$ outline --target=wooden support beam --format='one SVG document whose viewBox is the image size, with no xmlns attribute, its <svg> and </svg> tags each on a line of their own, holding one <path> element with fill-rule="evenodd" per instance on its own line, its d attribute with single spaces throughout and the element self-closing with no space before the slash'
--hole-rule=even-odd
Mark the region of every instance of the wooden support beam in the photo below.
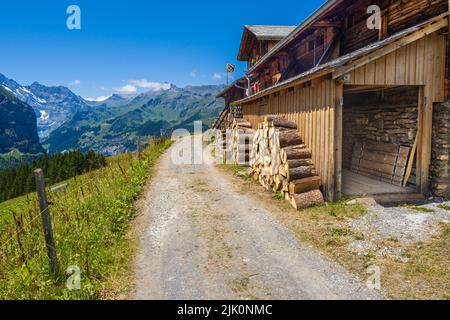
<svg viewBox="0 0 450 320">
<path fill-rule="evenodd" d="M 423 141 L 422 137 L 423 133 L 423 110 L 424 92 L 424 88 L 422 85 L 419 89 L 418 98 L 418 111 L 417 134 L 419 138 L 417 143 L 417 147 L 416 168 L 416 181 L 417 191 L 421 194 L 422 164 L 422 147 Z"/>
<path fill-rule="evenodd" d="M 432 90 L 434 90 L 427 85 L 424 90 L 425 96 L 424 94 L 422 105 L 422 113 L 423 111 L 422 120 L 422 131 L 421 138 L 422 136 L 421 157 L 421 174 L 420 185 L 421 193 L 425 195 L 429 194 L 429 189 L 430 185 L 429 180 L 429 169 L 431 162 L 432 131 L 433 106 L 433 102 L 429 97 Z"/>
<path fill-rule="evenodd" d="M 401 87 L 402 86 L 384 85 L 347 85 L 344 91 L 346 94 L 350 94 L 363 93 L 377 91 L 388 89 L 393 89 Z"/>
<path fill-rule="evenodd" d="M 343 109 L 344 103 L 343 99 L 344 91 L 344 84 L 335 81 L 335 86 L 333 91 L 334 95 L 334 133 L 333 131 L 334 137 L 334 189 L 335 191 L 334 196 L 334 200 L 342 198 L 342 158 L 343 136 Z"/>
<path fill-rule="evenodd" d="M 328 27 L 337 28 L 341 28 L 342 26 L 342 21 L 338 21 L 336 22 L 328 20 L 322 20 L 314 23 L 311 27 L 312 28 L 330 28 Z"/>
</svg>

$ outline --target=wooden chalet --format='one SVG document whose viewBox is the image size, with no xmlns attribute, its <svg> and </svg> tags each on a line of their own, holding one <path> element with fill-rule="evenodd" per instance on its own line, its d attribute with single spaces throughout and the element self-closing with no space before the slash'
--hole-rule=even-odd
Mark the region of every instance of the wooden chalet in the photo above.
<svg viewBox="0 0 450 320">
<path fill-rule="evenodd" d="M 279 42 L 295 29 L 295 26 L 278 26 L 256 25 L 244 26 L 243 36 L 242 37 L 238 56 L 238 60 L 248 62 L 248 67 L 250 67 L 254 64 Z M 217 98 L 223 98 L 225 101 L 225 107 L 213 125 L 214 128 L 220 128 L 226 126 L 228 120 L 234 117 L 242 115 L 240 109 L 235 107 L 232 111 L 230 105 L 234 102 L 242 99 L 247 96 L 248 81 L 246 77 L 243 77 L 233 82 L 217 95 Z"/>
<path fill-rule="evenodd" d="M 250 95 L 237 101 L 244 117 L 256 130 L 266 115 L 280 115 L 297 123 L 299 132 L 304 142 L 312 151 L 312 160 L 321 179 L 321 189 L 327 200 L 338 199 L 345 195 L 428 195 L 432 192 L 438 195 L 449 196 L 450 119 L 449 0 L 329 0 L 307 19 L 278 42 L 262 46 L 256 42 L 258 32 L 246 26 L 238 58 L 248 62 L 247 76 L 250 80 Z M 369 29 L 367 8 L 372 5 L 381 7 L 381 29 Z"/>
</svg>

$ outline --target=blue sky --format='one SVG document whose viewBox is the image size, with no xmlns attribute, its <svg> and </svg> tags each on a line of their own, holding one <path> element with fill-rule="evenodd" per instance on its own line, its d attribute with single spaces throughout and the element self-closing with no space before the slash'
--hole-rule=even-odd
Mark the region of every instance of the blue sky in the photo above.
<svg viewBox="0 0 450 320">
<path fill-rule="evenodd" d="M 278 8 L 273 1 L 260 0 L 256 2 L 229 1 L 158 1 L 130 0 L 124 1 L 102 0 L 28 0 L 2 1 L 0 13 L 0 72 L 24 85 L 37 81 L 46 85 L 65 85 L 84 97 L 107 96 L 117 91 L 147 90 L 167 81 L 178 86 L 225 83 L 224 71 L 226 62 L 235 63 L 243 25 L 254 24 L 297 25 L 322 4 L 325 0 L 287 0 Z M 74 3 L 81 8 L 82 29 L 69 31 L 66 26 L 66 8 Z M 244 64 L 238 64 L 236 76 L 242 75 Z"/>
</svg>

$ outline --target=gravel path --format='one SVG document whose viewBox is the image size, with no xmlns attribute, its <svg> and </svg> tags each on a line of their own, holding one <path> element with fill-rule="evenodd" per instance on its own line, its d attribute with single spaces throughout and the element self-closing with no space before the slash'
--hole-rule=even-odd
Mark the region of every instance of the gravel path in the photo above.
<svg viewBox="0 0 450 320">
<path fill-rule="evenodd" d="M 291 233 L 275 221 L 263 205 L 236 191 L 229 178 L 220 173 L 213 165 L 172 165 L 170 155 L 178 144 L 162 157 L 158 169 L 147 192 L 142 214 L 138 221 L 142 228 L 140 247 L 136 261 L 136 286 L 135 299 L 372 299 L 381 297 L 369 289 L 363 283 L 336 264 L 325 259 L 308 247 L 298 242 Z"/>
</svg>

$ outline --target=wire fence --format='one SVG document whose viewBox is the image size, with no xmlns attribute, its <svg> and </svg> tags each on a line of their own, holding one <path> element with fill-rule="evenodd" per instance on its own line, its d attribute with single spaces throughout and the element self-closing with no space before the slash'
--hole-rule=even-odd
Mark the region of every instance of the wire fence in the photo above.
<svg viewBox="0 0 450 320">
<path fill-rule="evenodd" d="M 121 175 L 125 182 L 128 178 L 127 174 L 132 172 L 137 164 L 133 160 L 140 160 L 141 156 L 139 152 L 134 154 L 130 153 L 117 157 L 116 164 L 110 163 L 108 167 L 86 173 L 90 176 L 86 181 L 84 176 L 74 176 L 67 184 L 67 188 L 51 192 L 51 188 L 46 188 L 48 200 L 48 207 L 43 210 L 39 209 L 38 198 L 33 194 L 28 195 L 18 204 L 12 204 L 0 210 L 0 231 L 0 264 L 13 268 L 27 266 L 27 262 L 34 257 L 43 255 L 46 249 L 41 225 L 42 214 L 49 212 L 52 220 L 65 223 L 75 228 L 81 224 L 85 224 L 89 229 L 89 212 L 82 212 L 83 205 L 94 198 L 107 193 L 110 186 Z M 57 246 L 63 246 L 70 242 L 78 241 L 72 238 L 67 238 L 57 235 Z M 97 239 L 96 243 L 108 244 L 108 240 Z M 74 213 L 74 217 L 67 215 Z"/>
</svg>

